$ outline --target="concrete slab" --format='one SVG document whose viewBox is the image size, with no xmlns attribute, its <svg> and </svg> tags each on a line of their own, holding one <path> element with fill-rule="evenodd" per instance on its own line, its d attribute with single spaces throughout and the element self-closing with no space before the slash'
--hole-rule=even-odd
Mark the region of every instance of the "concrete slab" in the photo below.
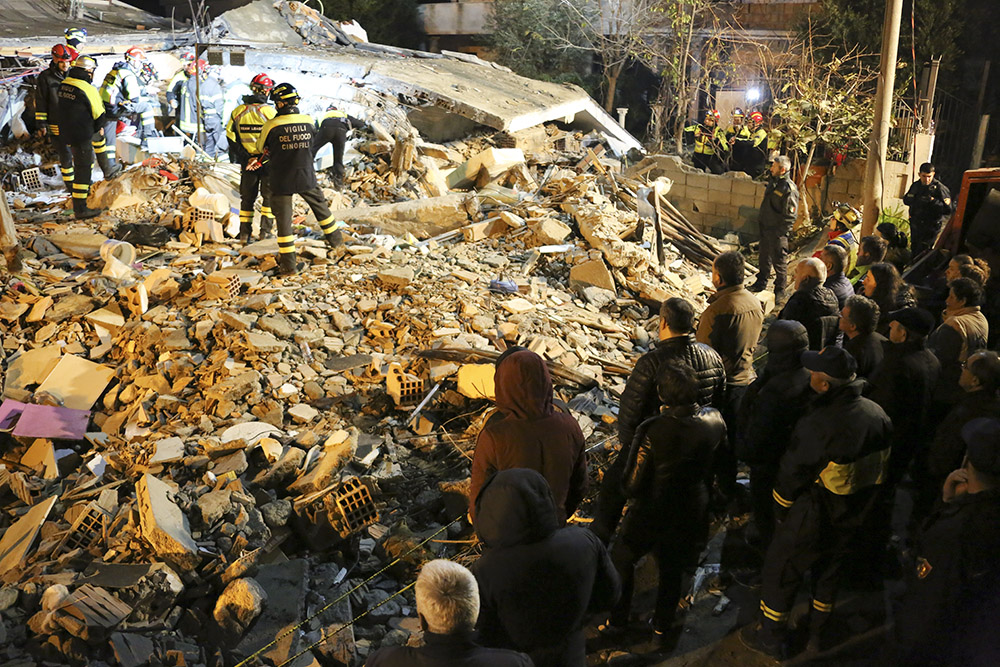
<svg viewBox="0 0 1000 667">
<path fill-rule="evenodd" d="M 191 570 L 200 563 L 197 545 L 191 535 L 187 518 L 170 497 L 171 487 L 164 482 L 149 474 L 145 474 L 136 484 L 136 494 L 140 512 L 140 523 L 142 536 L 152 545 L 157 555 L 185 570 Z"/>
<path fill-rule="evenodd" d="M 303 617 L 306 594 L 308 565 L 304 559 L 294 559 L 284 563 L 262 566 L 254 578 L 267 594 L 268 602 L 257 621 L 233 651 L 237 655 L 248 656 L 265 646 L 290 627 L 300 622 Z M 290 633 L 265 651 L 260 657 L 271 664 L 281 664 L 301 649 L 300 633 Z"/>
</svg>

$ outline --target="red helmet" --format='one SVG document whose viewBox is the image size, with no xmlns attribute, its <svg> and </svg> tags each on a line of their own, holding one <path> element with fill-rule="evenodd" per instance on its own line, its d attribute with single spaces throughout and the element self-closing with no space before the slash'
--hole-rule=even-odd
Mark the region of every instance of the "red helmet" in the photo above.
<svg viewBox="0 0 1000 667">
<path fill-rule="evenodd" d="M 720 112 L 715 109 L 706 110 L 705 115 L 706 119 L 711 118 L 716 122 L 720 121 L 721 116 Z"/>
<path fill-rule="evenodd" d="M 190 62 L 185 66 L 186 72 L 190 75 L 195 75 L 196 71 L 202 73 L 206 72 L 208 64 L 204 59 L 197 59 Z"/>
<path fill-rule="evenodd" d="M 250 85 L 251 90 L 255 93 L 266 97 L 274 87 L 274 82 L 269 76 L 264 73 L 260 73 L 253 78 Z"/>
<path fill-rule="evenodd" d="M 756 124 L 761 124 L 763 121 L 763 117 L 762 113 L 758 111 L 755 111 L 750 114 L 750 119 Z"/>
<path fill-rule="evenodd" d="M 71 62 L 77 58 L 79 54 L 75 49 L 67 45 L 62 44 L 58 44 L 52 47 L 51 52 L 52 59 L 56 61 L 67 62 Z"/>
<path fill-rule="evenodd" d="M 136 62 L 145 60 L 146 58 L 145 54 L 143 50 L 137 47 L 132 47 L 125 52 L 125 56 L 127 61 L 132 62 Z"/>
</svg>

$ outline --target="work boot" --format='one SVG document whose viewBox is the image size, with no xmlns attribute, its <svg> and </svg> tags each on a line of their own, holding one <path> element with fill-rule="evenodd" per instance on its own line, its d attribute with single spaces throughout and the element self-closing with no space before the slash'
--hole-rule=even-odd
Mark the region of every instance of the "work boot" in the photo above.
<svg viewBox="0 0 1000 667">
<path fill-rule="evenodd" d="M 86 200 L 80 199 L 74 199 L 73 202 L 74 217 L 79 220 L 84 220 L 94 218 L 101 214 L 101 210 L 97 209 L 92 209 L 87 206 Z"/>
<path fill-rule="evenodd" d="M 329 234 L 325 235 L 325 239 L 328 246 L 334 248 L 341 246 L 344 242 L 343 233 L 340 229 L 334 231 Z"/>
<path fill-rule="evenodd" d="M 748 291 L 755 293 L 765 290 L 767 285 L 766 280 L 762 281 L 758 280 L 748 287 Z"/>
<path fill-rule="evenodd" d="M 755 652 L 778 661 L 784 660 L 786 653 L 783 640 L 765 631 L 758 621 L 742 628 L 738 633 L 739 640 L 745 647 Z"/>
<path fill-rule="evenodd" d="M 240 242 L 245 245 L 249 243 L 252 235 L 252 222 L 243 222 L 240 226 L 239 236 L 238 237 Z"/>
<path fill-rule="evenodd" d="M 260 234 L 259 238 L 262 240 L 273 237 L 274 217 L 262 216 L 260 223 Z"/>
<path fill-rule="evenodd" d="M 278 266 L 278 271 L 279 275 L 286 276 L 294 275 L 298 272 L 298 268 L 296 261 L 296 253 L 282 253 L 279 255 Z"/>
</svg>

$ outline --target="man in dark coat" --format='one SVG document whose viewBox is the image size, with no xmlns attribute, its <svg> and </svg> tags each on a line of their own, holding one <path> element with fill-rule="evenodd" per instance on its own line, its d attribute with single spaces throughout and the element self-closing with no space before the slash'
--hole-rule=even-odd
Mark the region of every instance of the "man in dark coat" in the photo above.
<svg viewBox="0 0 1000 667">
<path fill-rule="evenodd" d="M 810 648 L 817 648 L 834 606 L 841 570 L 866 537 L 867 519 L 878 503 L 879 493 L 887 475 L 891 421 L 877 404 L 861 396 L 862 382 L 856 379 L 854 359 L 844 349 L 830 346 L 820 352 L 804 351 L 802 363 L 810 372 L 810 385 L 817 394 L 809 412 L 797 422 L 789 447 L 782 458 L 773 496 L 781 519 L 763 564 L 759 623 L 743 628 L 739 637 L 750 648 L 779 659 L 783 654 L 788 621 L 798 588 L 811 570 L 813 593 L 809 620 Z"/>
<path fill-rule="evenodd" d="M 554 409 L 552 381 L 545 361 L 531 350 L 521 350 L 511 355 L 496 367 L 495 376 L 496 405 L 503 418 L 490 419 L 479 435 L 471 466 L 470 505 L 475 520 L 475 503 L 480 490 L 494 472 L 515 468 L 527 468 L 538 471 L 548 481 L 555 499 L 560 520 L 564 521 L 574 513 L 585 495 L 587 483 L 587 463 L 584 438 L 580 427 L 571 415 Z"/>
<path fill-rule="evenodd" d="M 838 308 L 843 308 L 848 298 L 854 294 L 854 288 L 850 281 L 845 274 L 848 261 L 847 252 L 840 245 L 827 245 L 822 249 L 820 258 L 827 270 L 827 277 L 823 284 L 835 294 L 838 302 Z"/>
<path fill-rule="evenodd" d="M 750 287 L 750 291 L 761 291 L 765 288 L 773 265 L 775 274 L 774 291 L 776 297 L 783 295 L 786 278 L 786 259 L 788 247 L 788 234 L 798 215 L 799 195 L 797 187 L 789 175 L 791 164 L 788 156 L 778 156 L 770 167 L 770 176 L 760 209 L 758 220 L 760 231 L 759 272 L 756 282 Z"/>
<path fill-rule="evenodd" d="M 997 555 L 1000 551 L 1000 420 L 981 418 L 967 423 L 961 435 L 968 450 L 962 468 L 951 473 L 944 484 L 941 497 L 943 503 L 924 524 L 914 552 L 917 557 L 908 588 L 895 615 L 896 637 L 900 646 L 899 654 L 884 664 L 923 665 L 960 665 L 979 666 L 996 665 L 1000 659 L 1000 634 L 996 630 L 996 620 L 1000 614 L 1000 570 L 997 566 Z"/>
<path fill-rule="evenodd" d="M 420 647 L 400 646 L 382 648 L 371 655 L 365 663 L 366 667 L 452 667 L 458 665 L 465 667 L 530 667 L 534 664 L 527 655 L 510 650 L 483 648 L 473 641 L 475 623 L 479 615 L 480 603 L 478 585 L 472 573 L 460 564 L 440 558 L 424 564 L 417 579 L 415 588 L 417 611 L 423 633 L 424 645 Z"/>
<path fill-rule="evenodd" d="M 884 347 L 889 340 L 875 331 L 880 315 L 879 307 L 874 301 L 861 295 L 850 296 L 842 308 L 838 326 L 845 336 L 842 346 L 856 359 L 858 377 L 869 378 L 884 358 Z"/>
<path fill-rule="evenodd" d="M 928 496 L 934 499 L 948 474 L 961 466 L 965 450 L 965 444 L 961 437 L 961 432 L 966 423 L 976 418 L 1000 416 L 1000 358 L 995 351 L 982 350 L 971 355 L 965 364 L 958 382 L 965 394 L 937 427 L 936 434 L 927 451 L 923 468 L 928 478 L 921 485 Z M 930 509 L 930 504 L 926 502 L 920 505 L 926 509 Z"/>
<path fill-rule="evenodd" d="M 575 526 L 564 527 L 547 482 L 539 473 L 525 468 L 499 471 L 485 484 L 476 501 L 476 531 L 484 547 L 483 555 L 471 567 L 479 584 L 481 609 L 478 625 L 483 645 L 527 652 L 538 667 L 585 667 L 586 653 L 583 626 L 588 614 L 608 610 L 620 596 L 619 578 L 604 546 L 591 531 Z"/>
<path fill-rule="evenodd" d="M 935 178 L 935 166 L 930 163 L 923 163 L 919 169 L 919 180 L 913 183 L 903 198 L 903 203 L 909 207 L 909 219 L 910 223 L 912 256 L 916 258 L 925 250 L 930 248 L 942 226 L 954 209 L 949 189 L 939 180 Z"/>
<path fill-rule="evenodd" d="M 823 285 L 826 278 L 826 268 L 818 258 L 806 258 L 796 265 L 794 278 L 795 290 L 779 313 L 779 319 L 798 321 L 804 325 L 809 335 L 810 349 L 818 350 L 826 345 L 835 343 L 837 331 L 838 312 L 837 297 L 831 290 Z"/>
<path fill-rule="evenodd" d="M 662 405 L 657 389 L 660 370 L 667 361 L 681 360 L 694 370 L 698 386 L 697 404 L 721 409 L 725 395 L 726 374 L 722 359 L 718 353 L 707 345 L 696 341 L 694 336 L 695 314 L 693 306 L 685 299 L 674 297 L 661 303 L 659 326 L 659 340 L 654 349 L 639 358 L 627 382 L 619 403 L 618 425 L 620 449 L 614 460 L 606 470 L 602 483 L 595 520 L 590 526 L 607 544 L 616 527 L 626 500 L 622 490 L 622 474 L 632 446 L 637 427 L 648 418 L 656 415 Z"/>
<path fill-rule="evenodd" d="M 750 465 L 750 488 L 755 524 L 762 545 L 766 550 L 774 531 L 774 513 L 772 493 L 777 475 L 779 463 L 788 446 L 795 424 L 806 411 L 813 393 L 810 387 L 810 372 L 803 367 L 801 360 L 802 352 L 808 349 L 808 335 L 802 323 L 778 319 L 770 326 L 766 335 L 767 359 L 764 370 L 750 386 L 742 404 L 736 446 L 737 457 Z"/>
<path fill-rule="evenodd" d="M 619 537 L 612 550 L 612 559 L 622 580 L 622 595 L 609 620 L 609 626 L 624 628 L 628 624 L 633 592 L 635 564 L 647 553 L 653 552 L 659 569 L 657 598 L 651 624 L 655 641 L 668 644 L 679 637 L 679 628 L 672 627 L 681 591 L 683 571 L 694 565 L 707 540 L 709 524 L 708 503 L 714 453 L 726 440 L 726 426 L 718 410 L 697 405 L 698 390 L 695 372 L 680 360 L 669 360 L 661 366 L 658 378 L 658 394 L 664 406 L 659 414 L 643 422 L 638 429 L 624 475 L 624 490 L 631 502 Z"/>
<path fill-rule="evenodd" d="M 933 316 L 925 310 L 911 307 L 889 313 L 890 327 L 890 344 L 886 346 L 884 359 L 870 378 L 871 389 L 868 396 L 881 406 L 894 422 L 889 483 L 894 485 L 902 478 L 914 456 L 924 449 L 933 434 L 933 426 L 929 420 L 931 399 L 942 367 L 934 355 L 926 346 L 926 337 L 934 326 Z"/>
</svg>

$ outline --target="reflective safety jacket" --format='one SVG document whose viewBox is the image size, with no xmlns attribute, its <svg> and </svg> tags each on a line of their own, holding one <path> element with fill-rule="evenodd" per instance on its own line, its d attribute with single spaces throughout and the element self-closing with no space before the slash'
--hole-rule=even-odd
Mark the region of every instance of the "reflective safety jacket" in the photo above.
<svg viewBox="0 0 1000 667">
<path fill-rule="evenodd" d="M 222 87 L 215 78 L 203 77 L 197 87 L 195 77 L 186 77 L 184 81 L 178 83 L 174 93 L 178 102 L 178 125 L 180 130 L 192 136 L 198 129 L 198 109 L 197 100 L 200 93 L 203 128 L 221 126 L 223 121 L 224 99 Z"/>
<path fill-rule="evenodd" d="M 89 78 L 85 70 L 75 67 L 70 70 L 58 89 L 60 136 L 69 144 L 90 143 L 93 136 L 104 124 L 106 117 L 105 107 L 97 90 L 87 79 Z"/>
<path fill-rule="evenodd" d="M 687 126 L 683 131 L 693 133 L 695 143 L 693 151 L 697 154 L 712 155 L 725 152 L 728 143 L 725 132 L 718 126 L 710 128 L 701 123 Z"/>
<path fill-rule="evenodd" d="M 772 494 L 775 501 L 781 508 L 787 509 L 800 498 L 819 504 L 821 515 L 835 527 L 861 526 L 873 505 L 872 501 L 877 490 L 886 480 L 889 469 L 891 420 L 878 404 L 861 396 L 864 380 L 855 380 L 816 397 L 809 412 L 797 422 L 788 449 L 781 460 L 779 474 Z"/>
<path fill-rule="evenodd" d="M 256 146 L 256 154 L 264 155 L 268 163 L 268 175 L 273 195 L 288 195 L 307 191 L 318 187 L 314 166 L 312 150 L 315 134 L 314 120 L 309 116 L 299 113 L 297 107 L 289 107 L 282 110 L 273 118 L 265 122 Z"/>
<path fill-rule="evenodd" d="M 123 115 L 131 111 L 128 107 L 138 102 L 143 93 L 143 89 L 136 74 L 128 63 L 122 61 L 115 64 L 105 77 L 100 89 L 100 94 L 103 101 L 108 108 L 110 114 L 116 116 Z"/>
<path fill-rule="evenodd" d="M 38 127 L 47 127 L 49 132 L 54 136 L 59 136 L 58 115 L 58 90 L 66 75 L 53 62 L 50 67 L 40 73 L 36 80 L 35 103 L 35 120 Z"/>
<path fill-rule="evenodd" d="M 275 117 L 276 111 L 273 106 L 268 105 L 263 97 L 254 95 L 248 95 L 243 98 L 242 104 L 236 107 L 233 111 L 226 127 L 226 134 L 229 144 L 231 157 L 233 161 L 245 166 L 250 156 L 257 154 L 257 143 L 265 122 Z"/>
</svg>

